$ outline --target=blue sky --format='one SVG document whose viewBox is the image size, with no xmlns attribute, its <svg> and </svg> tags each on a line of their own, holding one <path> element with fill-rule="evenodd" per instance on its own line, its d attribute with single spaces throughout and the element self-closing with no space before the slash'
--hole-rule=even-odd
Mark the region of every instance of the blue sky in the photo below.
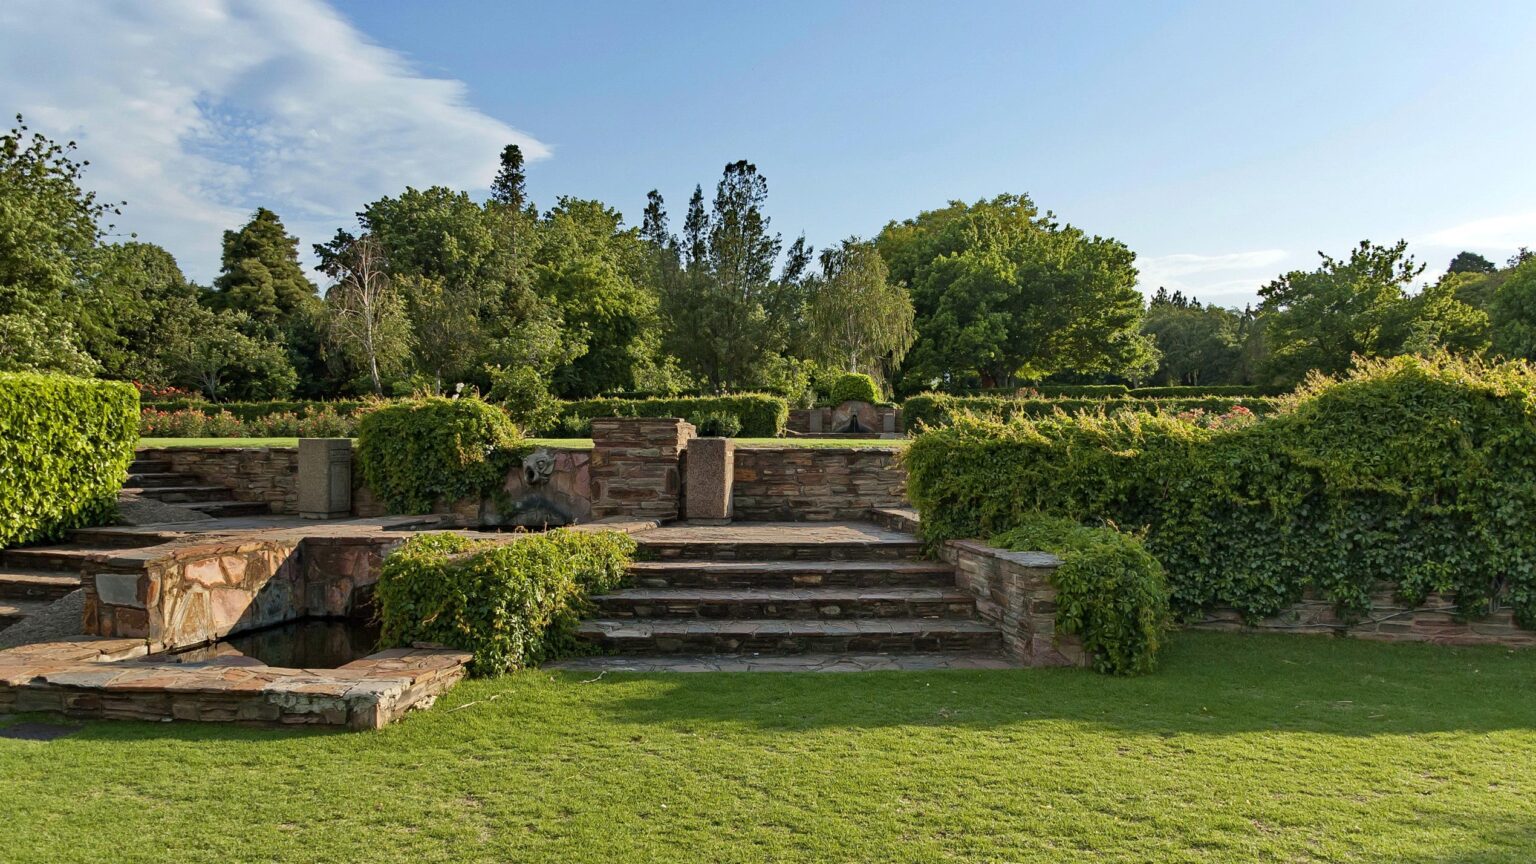
<svg viewBox="0 0 1536 864">
<path fill-rule="evenodd" d="M 369 199 L 413 185 L 485 186 L 501 142 L 519 139 L 532 154 L 529 191 L 544 206 L 561 194 L 600 198 L 636 220 L 648 189 L 659 188 L 677 212 L 696 182 L 709 189 L 725 162 L 747 157 L 768 176 L 774 228 L 823 245 L 948 202 L 1022 191 L 1073 224 L 1121 239 L 1138 253 L 1147 291 L 1165 283 L 1223 303 L 1245 303 L 1268 278 L 1364 240 L 1406 239 L 1435 272 L 1463 246 L 1500 260 L 1536 238 L 1536 118 L 1536 3 L 1500 3 L 660 3 L 424 3 L 389 0 L 96 4 L 98 14 L 51 14 L 42 0 L 0 7 L 0 100 L 28 113 L 39 129 L 80 138 L 107 191 L 131 202 L 122 225 L 173 249 L 196 279 L 212 278 L 221 230 L 257 204 L 273 205 L 308 242 L 321 239 Z"/>
</svg>

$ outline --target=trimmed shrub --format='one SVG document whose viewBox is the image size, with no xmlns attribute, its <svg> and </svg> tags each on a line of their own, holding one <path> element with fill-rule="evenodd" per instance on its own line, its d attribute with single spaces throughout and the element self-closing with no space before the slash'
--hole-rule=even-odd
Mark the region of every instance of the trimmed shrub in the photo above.
<svg viewBox="0 0 1536 864">
<path fill-rule="evenodd" d="M 1237 397 L 1263 397 L 1280 396 L 1289 392 L 1292 388 L 1281 386 L 1257 385 L 1198 385 L 1196 386 L 1161 386 L 1133 388 L 1130 392 L 1131 396 L 1139 398 L 1192 398 L 1226 396 Z"/>
<path fill-rule="evenodd" d="M 836 406 L 848 401 L 858 401 L 870 403 L 880 402 L 880 391 L 874 379 L 867 374 L 853 373 L 846 373 L 837 377 L 832 383 L 829 389 L 829 401 Z"/>
<path fill-rule="evenodd" d="M 486 400 L 502 407 L 519 427 L 526 430 L 549 430 L 555 428 L 560 418 L 561 402 L 551 395 L 545 382 L 534 369 L 526 366 L 510 369 L 491 369 L 492 386 Z"/>
<path fill-rule="evenodd" d="M 365 414 L 359 425 L 356 454 L 364 479 L 383 504 L 395 513 L 429 513 L 439 501 L 481 495 L 499 486 L 514 460 L 526 450 L 516 427 L 501 410 L 475 398 L 426 397 L 399 401 Z"/>
<path fill-rule="evenodd" d="M 352 400 L 318 401 L 291 400 L 211 403 L 200 399 L 171 399 L 155 402 L 153 407 L 164 412 L 175 412 L 184 410 L 215 411 L 227 411 L 243 422 L 249 421 L 275 414 L 293 414 L 302 416 L 311 410 L 332 412 L 340 416 L 349 417 L 361 414 L 370 409 L 380 400 Z"/>
<path fill-rule="evenodd" d="M 1131 395 L 1131 391 L 1127 386 L 1119 384 L 1081 385 L 1055 384 L 1041 384 L 1029 386 L 1021 389 L 1034 391 L 1042 397 L 1049 398 L 1108 398 L 1127 397 Z"/>
<path fill-rule="evenodd" d="M 1012 529 L 990 539 L 991 546 L 1022 551 L 1044 551 L 1057 554 L 1063 561 L 1053 574 L 1052 582 L 1057 591 L 1055 624 L 1059 632 L 1079 635 L 1097 670 L 1112 674 L 1138 674 L 1152 670 L 1161 637 L 1168 624 L 1168 595 L 1162 567 L 1137 539 L 1112 528 L 1089 528 L 1067 519 L 1034 514 Z"/>
<path fill-rule="evenodd" d="M 1496 602 L 1509 603 L 1523 627 L 1536 627 L 1536 454 L 1536 370 L 1524 362 L 1492 366 L 1466 359 L 1400 357 L 1361 363 L 1340 381 L 1314 377 L 1269 418 L 1233 417 L 1224 422 L 1143 412 L 1061 415 L 1007 422 L 961 417 L 954 424 L 921 434 L 905 451 L 910 494 L 930 539 L 991 535 L 1010 530 L 1040 512 L 1088 523 L 1110 523 L 1145 532 L 1144 543 L 1166 570 L 1174 612 L 1191 617 L 1214 605 L 1232 606 L 1251 621 L 1274 614 L 1296 601 L 1309 586 L 1331 601 L 1346 622 L 1364 615 L 1379 584 L 1388 582 L 1405 601 L 1418 604 L 1431 591 L 1453 593 L 1463 615 L 1478 616 Z"/>
<path fill-rule="evenodd" d="M 219 438 L 256 437 L 351 437 L 356 434 L 359 414 L 345 414 L 332 407 L 330 403 L 310 403 L 301 414 L 290 412 L 269 413 L 245 419 L 220 407 L 215 413 L 191 408 L 168 411 L 146 406 L 141 410 L 138 427 L 140 437 L 169 437 L 178 438 L 201 437 Z"/>
<path fill-rule="evenodd" d="M 713 412 L 689 418 L 689 422 L 695 426 L 696 432 L 700 437 L 734 437 L 738 435 L 742 426 L 741 421 L 735 415 L 722 412 Z"/>
<path fill-rule="evenodd" d="M 622 399 L 595 399 L 567 402 L 563 404 L 561 420 L 553 430 L 540 430 L 552 434 L 568 435 L 572 430 L 583 429 L 590 435 L 590 419 L 606 417 L 684 418 L 717 412 L 733 414 L 742 424 L 740 435 L 748 437 L 781 437 L 788 418 L 788 404 L 783 398 L 762 394 L 738 394 L 729 396 L 707 397 L 658 398 L 634 400 Z"/>
<path fill-rule="evenodd" d="M 115 515 L 118 490 L 122 487 L 137 438 L 138 393 L 131 384 L 36 373 L 0 373 L 0 548 L 57 539 L 70 529 L 106 523 Z"/>
<path fill-rule="evenodd" d="M 412 538 L 384 561 L 376 591 L 384 646 L 402 646 L 417 642 L 435 642 L 474 653 L 470 671 L 477 676 L 497 675 L 540 662 L 576 648 L 573 631 L 580 618 L 590 610 L 590 595 L 614 589 L 623 581 L 636 544 L 628 535 L 615 532 L 579 532 L 562 529 L 544 534 L 530 534 L 509 542 L 471 539 L 458 534 L 425 534 Z"/>
<path fill-rule="evenodd" d="M 1208 414 L 1224 414 L 1239 406 L 1260 415 L 1274 412 L 1281 405 L 1277 399 L 1257 397 L 1214 397 L 1171 399 L 1101 398 L 1025 398 L 1001 396 L 964 397 L 938 393 L 925 393 L 907 398 L 901 405 L 904 431 L 914 432 L 924 427 L 948 425 L 964 413 L 1006 421 L 1015 418 L 1039 418 L 1062 412 L 1067 414 L 1086 412 L 1106 414 L 1125 411 L 1176 414 L 1199 411 Z"/>
</svg>

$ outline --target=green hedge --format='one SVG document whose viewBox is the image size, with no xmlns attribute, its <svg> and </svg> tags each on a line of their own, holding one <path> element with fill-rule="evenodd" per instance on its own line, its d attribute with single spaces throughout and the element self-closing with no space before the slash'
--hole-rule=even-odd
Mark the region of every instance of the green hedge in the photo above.
<svg viewBox="0 0 1536 864">
<path fill-rule="evenodd" d="M 401 400 L 365 414 L 358 427 L 357 459 L 365 481 L 380 501 L 394 513 L 429 513 L 438 502 L 485 494 L 499 487 L 512 464 L 525 450 L 518 429 L 501 409 L 474 398 L 427 398 Z"/>
<path fill-rule="evenodd" d="M 594 399 L 566 402 L 562 407 L 560 424 L 556 428 L 540 431 L 553 436 L 584 437 L 590 434 L 590 419 L 610 417 L 686 418 L 716 413 L 731 414 L 741 421 L 741 435 L 747 437 L 781 437 L 788 418 L 788 403 L 782 398 L 764 394 L 739 394 L 729 396 L 637 399 Z"/>
<path fill-rule="evenodd" d="M 0 373 L 0 548 L 59 538 L 69 529 L 105 523 L 115 515 L 117 495 L 124 482 L 138 436 L 138 393 L 131 384 L 34 373 Z"/>
<path fill-rule="evenodd" d="M 614 589 L 622 582 L 635 548 L 635 540 L 618 532 L 576 532 L 563 529 L 543 534 L 530 534 L 509 542 L 473 539 L 454 534 L 426 534 L 412 538 L 384 561 L 376 591 L 384 646 L 403 646 L 418 642 L 433 642 L 473 652 L 472 673 L 481 676 L 499 674 L 539 662 L 576 648 L 573 632 L 582 615 L 590 611 L 589 596 Z"/>
<path fill-rule="evenodd" d="M 876 403 L 880 401 L 879 387 L 870 375 L 856 373 L 845 373 L 835 378 L 829 389 L 829 401 L 836 406 L 848 401 L 860 401 L 870 403 Z"/>
<path fill-rule="evenodd" d="M 1146 531 L 1145 544 L 1167 572 L 1174 612 L 1191 617 L 1214 605 L 1232 606 L 1253 621 L 1293 604 L 1309 586 L 1331 600 L 1346 621 L 1366 613 L 1378 582 L 1390 582 L 1405 601 L 1417 604 L 1430 591 L 1451 592 L 1465 615 L 1481 614 L 1500 596 L 1524 627 L 1536 627 L 1536 370 L 1523 362 L 1489 367 L 1473 361 L 1402 357 L 1364 362 L 1342 380 L 1313 379 L 1287 401 L 1287 409 L 1268 418 L 1197 422 L 1165 414 L 1063 415 L 1006 422 L 966 418 L 918 436 L 905 452 L 910 494 L 928 537 L 989 536 L 1011 529 L 1040 513 Z"/>
<path fill-rule="evenodd" d="M 1083 412 L 1110 413 L 1126 411 L 1140 411 L 1171 414 L 1199 411 L 1209 414 L 1223 414 L 1239 406 L 1261 415 L 1274 412 L 1280 404 L 1277 399 L 1261 397 L 1220 397 L 1153 399 L 1121 398 L 1023 398 L 1004 396 L 955 396 L 937 393 L 926 393 L 907 398 L 901 405 L 904 431 L 915 432 L 924 425 L 932 427 L 952 423 L 958 415 L 969 413 L 1002 420 L 1045 417 L 1060 411 L 1070 414 Z"/>
<path fill-rule="evenodd" d="M 1162 568 L 1137 539 L 1111 528 L 1089 528 L 1067 519 L 1036 514 L 1023 520 L 1019 525 L 989 540 L 991 546 L 1022 551 L 1044 551 L 1058 554 L 1063 561 L 1051 577 L 1058 594 L 1056 601 L 1056 626 L 1060 632 L 1079 635 L 1097 670 L 1113 674 L 1136 674 L 1151 671 L 1168 618 L 1168 593 Z"/>
<path fill-rule="evenodd" d="M 1255 385 L 1200 385 L 1196 386 L 1161 386 L 1133 388 L 1128 395 L 1139 398 L 1191 398 L 1225 396 L 1240 397 L 1265 397 L 1280 396 L 1290 392 L 1292 388 L 1281 386 Z"/>
<path fill-rule="evenodd" d="M 322 401 L 308 400 L 233 402 L 211 402 L 193 399 L 175 399 L 147 403 L 143 407 L 169 413 L 193 409 L 210 415 L 226 411 L 240 421 L 247 422 L 278 414 L 291 414 L 301 416 L 313 412 L 327 412 L 347 416 L 353 416 L 375 405 L 380 400 L 346 400 Z"/>
</svg>

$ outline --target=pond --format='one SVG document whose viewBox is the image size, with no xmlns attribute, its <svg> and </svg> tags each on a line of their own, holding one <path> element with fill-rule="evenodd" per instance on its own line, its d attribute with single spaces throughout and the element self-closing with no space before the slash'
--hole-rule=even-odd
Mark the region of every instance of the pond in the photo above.
<svg viewBox="0 0 1536 864">
<path fill-rule="evenodd" d="M 309 618 L 233 635 L 210 644 L 144 657 L 145 662 L 223 665 L 262 665 L 285 668 L 318 669 L 336 668 L 374 653 L 379 643 L 379 626 L 375 623 L 351 619 Z"/>
</svg>

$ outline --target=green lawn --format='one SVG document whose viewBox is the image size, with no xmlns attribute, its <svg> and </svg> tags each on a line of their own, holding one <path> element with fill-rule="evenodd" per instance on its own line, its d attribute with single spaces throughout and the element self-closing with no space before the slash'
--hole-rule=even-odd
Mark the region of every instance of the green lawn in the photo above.
<svg viewBox="0 0 1536 864">
<path fill-rule="evenodd" d="M 1536 857 L 1536 653 L 1388 645 L 1314 637 L 1184 634 L 1174 637 L 1161 671 L 1139 679 L 1114 679 L 1079 670 L 850 674 L 588 675 L 537 671 L 462 685 L 431 710 L 378 733 L 307 734 L 209 725 L 91 723 L 72 736 L 45 743 L 0 739 L 0 813 L 6 814 L 0 861 L 165 861 L 870 862 L 1531 862 Z"/>
<path fill-rule="evenodd" d="M 905 446 L 907 439 L 837 439 L 815 438 L 736 438 L 738 446 L 750 448 L 791 446 L 808 448 L 867 447 Z M 296 447 L 298 438 L 140 438 L 138 446 L 155 448 L 176 447 Z M 592 449 L 593 441 L 588 439 L 529 439 L 536 445 L 565 449 Z"/>
</svg>

